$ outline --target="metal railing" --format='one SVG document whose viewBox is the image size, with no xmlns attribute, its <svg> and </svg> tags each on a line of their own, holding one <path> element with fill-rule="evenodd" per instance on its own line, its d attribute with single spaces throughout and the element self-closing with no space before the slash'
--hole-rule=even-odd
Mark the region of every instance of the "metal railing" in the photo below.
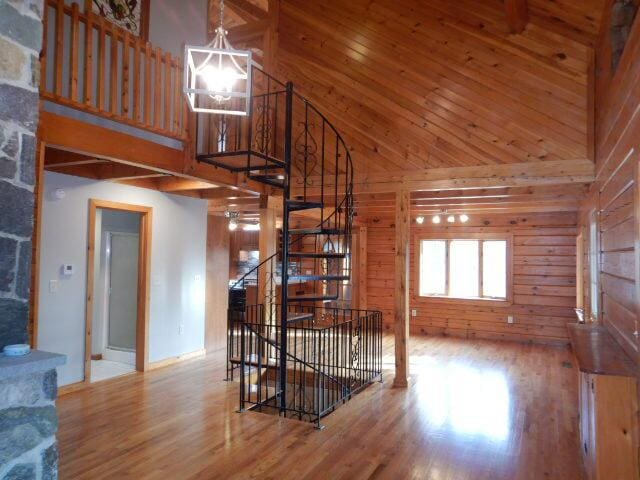
<svg viewBox="0 0 640 480">
<path fill-rule="evenodd" d="M 280 342 L 281 322 L 274 324 L 262 324 L 264 305 L 253 305 L 246 308 L 247 317 L 236 325 L 239 336 L 239 356 L 232 360 L 240 365 L 240 411 L 248 408 L 279 413 L 287 417 L 313 422 L 320 428 L 320 420 L 369 384 L 382 378 L 382 316 L 380 312 L 303 306 L 289 306 L 293 314 L 312 313 L 314 318 L 289 323 L 287 327 L 286 360 L 287 388 L 283 390 L 279 372 L 283 367 Z M 281 407 L 283 394 L 285 409 Z"/>
</svg>

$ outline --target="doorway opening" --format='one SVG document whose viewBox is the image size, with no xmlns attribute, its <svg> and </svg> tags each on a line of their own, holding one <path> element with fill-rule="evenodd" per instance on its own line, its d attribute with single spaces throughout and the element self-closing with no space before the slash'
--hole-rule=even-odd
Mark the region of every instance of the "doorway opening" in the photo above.
<svg viewBox="0 0 640 480">
<path fill-rule="evenodd" d="M 94 382 L 146 369 L 147 364 L 148 291 L 150 240 L 151 208 L 96 200 L 90 200 L 90 206 L 87 289 L 87 326 L 85 368 L 85 382 Z"/>
</svg>

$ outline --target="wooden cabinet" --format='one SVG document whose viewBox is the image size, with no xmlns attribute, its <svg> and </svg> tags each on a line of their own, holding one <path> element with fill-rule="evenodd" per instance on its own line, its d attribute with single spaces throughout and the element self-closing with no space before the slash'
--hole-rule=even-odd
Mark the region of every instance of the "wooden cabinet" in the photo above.
<svg viewBox="0 0 640 480">
<path fill-rule="evenodd" d="M 638 396 L 635 370 L 632 364 L 604 327 L 583 325 L 571 326 L 570 331 L 573 349 L 579 365 L 579 425 L 581 449 L 588 480 L 635 480 L 639 479 L 638 458 Z"/>
<path fill-rule="evenodd" d="M 589 480 L 625 480 L 638 478 L 637 419 L 637 395 L 635 378 L 620 376 L 593 374 L 580 372 L 580 438 L 583 457 Z"/>
</svg>

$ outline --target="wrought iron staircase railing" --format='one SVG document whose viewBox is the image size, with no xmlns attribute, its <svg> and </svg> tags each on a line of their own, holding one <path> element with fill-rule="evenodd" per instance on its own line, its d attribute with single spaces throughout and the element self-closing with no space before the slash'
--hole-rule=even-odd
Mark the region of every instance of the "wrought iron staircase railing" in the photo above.
<svg viewBox="0 0 640 480">
<path fill-rule="evenodd" d="M 318 109 L 295 91 L 291 83 L 284 84 L 254 66 L 251 75 L 253 80 L 248 117 L 198 115 L 196 122 L 196 159 L 215 167 L 243 173 L 249 178 L 282 191 L 282 240 L 277 253 L 266 259 L 231 287 L 229 313 L 228 378 L 233 379 L 234 368 L 240 370 L 242 409 L 246 403 L 260 408 L 275 407 L 283 416 L 296 416 L 317 422 L 335 406 L 381 374 L 381 348 L 361 349 L 362 345 L 381 345 L 381 313 L 337 308 L 337 302 L 343 299 L 351 276 L 351 242 L 354 211 L 353 194 L 353 166 L 350 152 L 338 131 Z M 293 220 L 306 220 L 306 227 L 293 229 Z M 309 369 L 300 383 L 297 371 Z M 251 289 L 247 286 L 254 273 L 256 285 Z M 364 380 L 362 384 L 353 383 L 356 377 Z M 343 372 L 336 377 L 330 369 Z M 367 364 L 366 374 L 359 366 Z"/>
</svg>

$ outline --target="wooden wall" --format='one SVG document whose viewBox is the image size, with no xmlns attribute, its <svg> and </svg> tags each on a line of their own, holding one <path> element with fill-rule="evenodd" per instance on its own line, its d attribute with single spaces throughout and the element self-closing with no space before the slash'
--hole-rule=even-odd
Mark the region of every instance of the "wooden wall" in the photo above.
<svg viewBox="0 0 640 480">
<path fill-rule="evenodd" d="M 519 214 L 474 214 L 465 226 L 440 226 L 412 224 L 410 300 L 410 309 L 417 309 L 417 317 L 411 317 L 411 334 L 442 334 L 472 338 L 486 338 L 549 343 L 568 343 L 566 324 L 575 320 L 576 247 L 577 215 L 573 213 Z M 513 261 L 514 295 L 513 304 L 506 306 L 486 306 L 470 305 L 463 302 L 446 304 L 417 296 L 415 244 L 421 233 L 461 233 L 513 233 L 514 254 Z M 392 218 L 379 218 L 368 221 L 367 308 L 383 310 L 386 329 L 392 329 L 394 310 L 394 227 Z M 515 316 L 515 323 L 507 324 L 507 315 Z"/>
<path fill-rule="evenodd" d="M 599 258 L 600 300 L 600 319 L 622 347 L 634 360 L 638 360 L 638 340 L 634 333 L 637 329 L 638 311 L 640 307 L 639 283 L 639 200 L 637 184 L 640 141 L 640 17 L 636 16 L 628 41 L 616 71 L 611 70 L 610 26 L 612 1 L 609 1 L 603 17 L 603 25 L 596 53 L 597 76 L 595 96 L 596 120 L 596 165 L 597 177 L 587 201 L 583 204 L 579 220 L 586 252 L 588 252 L 588 228 L 590 212 L 595 211 L 598 215 L 600 250 Z M 585 310 L 590 314 L 589 269 L 589 256 L 585 255 L 583 272 L 585 288 L 583 295 Z"/>
</svg>

